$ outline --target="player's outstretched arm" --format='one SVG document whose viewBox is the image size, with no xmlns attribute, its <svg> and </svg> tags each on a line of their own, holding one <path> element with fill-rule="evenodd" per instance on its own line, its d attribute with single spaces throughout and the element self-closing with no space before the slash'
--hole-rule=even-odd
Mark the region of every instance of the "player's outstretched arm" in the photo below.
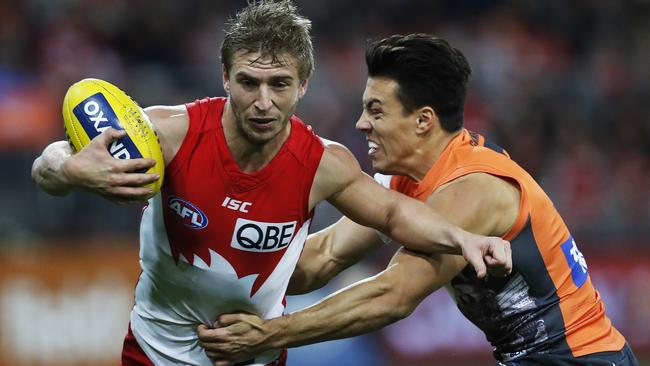
<svg viewBox="0 0 650 366">
<path fill-rule="evenodd" d="M 221 328 L 209 329 L 202 325 L 198 329 L 200 345 L 206 350 L 206 354 L 218 365 L 222 362 L 233 362 L 248 359 L 261 352 L 271 349 L 294 347 L 324 341 L 354 336 L 375 330 L 408 316 L 425 297 L 449 281 L 467 264 L 461 256 L 438 255 L 428 256 L 401 249 L 386 270 L 375 276 L 359 282 L 333 294 L 308 308 L 282 317 L 266 320 L 250 314 L 226 314 L 219 317 L 217 323 Z"/>
<path fill-rule="evenodd" d="M 342 271 L 358 261 L 371 251 L 383 245 L 382 241 L 376 231 L 370 228 L 359 225 L 344 216 L 336 223 L 320 231 L 309 236 L 290 281 L 287 291 L 287 295 L 296 295 L 310 292 L 322 287 Z"/>
<path fill-rule="evenodd" d="M 422 203 L 399 193 L 388 190 L 377 183 L 370 177 L 361 171 L 357 161 L 348 150 L 340 145 L 332 144 L 327 146 L 316 175 L 310 198 L 316 201 L 326 199 L 336 207 L 346 216 L 362 225 L 369 226 L 385 233 L 411 250 L 427 253 L 439 253 L 462 254 L 475 269 L 479 277 L 484 277 L 487 272 L 487 266 L 495 267 L 507 273 L 511 270 L 511 258 L 509 252 L 509 243 L 497 237 L 484 237 L 470 233 L 450 224 L 434 211 Z"/>
<path fill-rule="evenodd" d="M 125 136 L 125 132 L 112 129 L 108 129 L 92 140 L 90 144 L 74 155 L 66 141 L 59 141 L 51 144 L 45 148 L 41 156 L 34 161 L 32 168 L 32 176 L 39 187 L 49 194 L 58 195 L 67 194 L 73 187 L 80 187 L 85 188 L 117 203 L 127 202 L 151 193 L 150 189 L 142 186 L 155 181 L 160 178 L 157 174 L 135 173 L 131 172 L 142 169 L 147 170 L 155 164 L 154 159 L 143 159 L 121 160 L 113 158 L 108 151 L 108 147 L 114 140 Z"/>
<path fill-rule="evenodd" d="M 249 314 L 227 314 L 220 316 L 214 330 L 200 325 L 198 332 L 200 342 L 210 357 L 218 361 L 215 365 L 225 362 L 249 358 L 253 355 L 269 349 L 299 346 L 316 342 L 352 336 L 372 331 L 405 317 L 428 295 L 455 277 L 468 263 L 463 257 L 437 254 L 428 256 L 402 249 L 393 259 L 387 270 L 377 275 L 352 285 L 324 299 L 315 305 L 279 318 L 264 320 Z M 519 214 L 519 192 L 517 188 L 504 180 L 487 174 L 479 173 L 469 175 L 442 187 L 428 198 L 427 205 L 444 215 L 450 222 L 466 230 L 479 234 L 503 235 L 511 229 Z"/>
</svg>

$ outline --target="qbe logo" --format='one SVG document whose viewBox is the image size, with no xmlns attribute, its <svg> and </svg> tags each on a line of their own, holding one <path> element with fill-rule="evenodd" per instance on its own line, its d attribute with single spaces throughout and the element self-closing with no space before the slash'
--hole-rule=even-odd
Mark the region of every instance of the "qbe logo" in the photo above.
<svg viewBox="0 0 650 366">
<path fill-rule="evenodd" d="M 97 93 L 90 96 L 77 105 L 73 110 L 74 113 L 86 133 L 91 140 L 109 128 L 114 128 L 120 131 L 124 129 L 111 106 L 102 93 Z M 109 147 L 109 152 L 114 158 L 121 159 L 130 159 L 141 158 L 142 156 L 132 140 L 128 136 L 114 141 Z"/>
<path fill-rule="evenodd" d="M 169 207 L 181 220 L 184 226 L 196 229 L 204 229 L 208 224 L 208 218 L 197 206 L 183 199 L 172 196 L 169 199 Z"/>
<path fill-rule="evenodd" d="M 572 236 L 568 236 L 570 237 L 560 246 L 571 270 L 571 275 L 574 283 L 577 287 L 581 287 L 587 279 L 588 275 L 588 269 L 586 261 L 583 255 L 579 250 Z"/>
<path fill-rule="evenodd" d="M 283 249 L 289 245 L 295 231 L 297 222 L 296 221 L 280 223 L 271 223 L 254 221 L 238 218 L 233 233 L 231 241 L 231 247 L 244 251 L 255 252 L 274 252 Z"/>
</svg>

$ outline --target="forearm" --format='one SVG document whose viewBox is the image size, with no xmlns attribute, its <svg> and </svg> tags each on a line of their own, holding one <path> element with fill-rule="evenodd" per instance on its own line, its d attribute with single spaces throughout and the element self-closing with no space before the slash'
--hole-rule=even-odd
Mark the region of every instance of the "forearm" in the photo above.
<svg viewBox="0 0 650 366">
<path fill-rule="evenodd" d="M 198 328 L 200 345 L 217 358 L 233 361 L 248 359 L 253 355 L 272 349 L 295 347 L 312 343 L 354 336 L 376 330 L 409 315 L 423 299 L 459 273 L 468 264 L 462 257 L 445 255 L 435 256 L 426 256 L 401 249 L 395 256 L 386 270 L 375 276 L 350 286 L 326 298 L 312 306 L 285 316 L 264 321 L 253 314 L 224 314 L 218 317 L 219 328 L 209 329 L 202 325 Z"/>
<path fill-rule="evenodd" d="M 63 169 L 64 162 L 71 156 L 72 151 L 66 141 L 57 141 L 46 147 L 41 156 L 34 161 L 32 168 L 32 177 L 37 184 L 41 189 L 49 194 L 56 195 L 64 195 L 68 193 L 72 187 Z"/>
<path fill-rule="evenodd" d="M 400 196 L 395 201 L 387 210 L 383 231 L 388 235 L 408 249 L 425 253 L 458 254 L 462 254 L 461 245 L 465 232 L 459 228 L 448 223 L 443 217 L 427 206 L 413 199 Z"/>
<path fill-rule="evenodd" d="M 466 232 L 450 224 L 424 203 L 394 191 L 388 190 L 375 182 L 365 174 L 360 174 L 346 189 L 333 195 L 329 199 L 343 214 L 362 225 L 368 226 L 383 232 L 412 250 L 426 253 L 453 254 L 461 254 Z"/>
<path fill-rule="evenodd" d="M 344 338 L 354 336 L 376 330 L 409 315 L 414 307 L 409 305 L 400 294 L 400 291 L 381 279 L 381 275 L 359 282 L 331 295 L 310 307 L 294 313 L 267 321 L 265 325 L 273 336 L 266 338 L 266 342 L 261 348 L 265 349 L 295 347 L 322 341 Z"/>
</svg>

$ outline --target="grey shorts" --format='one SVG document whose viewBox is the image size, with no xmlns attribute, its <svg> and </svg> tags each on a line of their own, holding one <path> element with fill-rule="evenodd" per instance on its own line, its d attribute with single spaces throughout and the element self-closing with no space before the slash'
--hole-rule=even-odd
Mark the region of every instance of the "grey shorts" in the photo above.
<svg viewBox="0 0 650 366">
<path fill-rule="evenodd" d="M 501 362 L 496 365 L 501 366 L 640 366 L 630 347 L 626 344 L 619 352 L 603 352 L 591 354 L 579 357 L 574 357 L 570 355 L 546 354 L 534 354 L 523 357 L 514 361 L 505 362 Z"/>
</svg>

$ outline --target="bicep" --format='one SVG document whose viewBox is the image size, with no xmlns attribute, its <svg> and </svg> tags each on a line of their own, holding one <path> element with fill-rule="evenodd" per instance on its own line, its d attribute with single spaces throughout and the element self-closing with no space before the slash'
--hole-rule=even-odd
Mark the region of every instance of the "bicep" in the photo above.
<svg viewBox="0 0 650 366">
<path fill-rule="evenodd" d="M 343 214 L 358 223 L 364 225 L 375 227 L 383 227 L 388 220 L 388 216 L 399 201 L 398 193 L 390 190 L 384 187 L 378 183 L 367 174 L 361 172 L 358 176 L 343 189 L 336 194 L 329 198 L 329 202 L 339 209 Z"/>
<path fill-rule="evenodd" d="M 386 220 L 387 208 L 394 203 L 396 193 L 386 189 L 362 171 L 356 159 L 345 147 L 337 144 L 329 144 L 326 148 L 317 171 L 310 195 L 310 207 L 314 207 L 320 201 L 327 200 L 347 217 L 360 224 L 374 227 L 381 226 Z"/>
<path fill-rule="evenodd" d="M 144 109 L 156 132 L 160 142 L 163 155 L 166 164 L 169 164 L 178 151 L 189 128 L 189 116 L 187 109 L 184 105 L 178 105 L 176 106 L 152 106 Z"/>
<path fill-rule="evenodd" d="M 475 234 L 494 236 L 503 236 L 514 223 L 519 213 L 519 207 L 520 193 L 517 187 L 504 179 L 485 173 L 473 173 L 453 181 L 441 187 L 428 198 L 427 205 L 438 212 L 451 223 Z"/>
</svg>

